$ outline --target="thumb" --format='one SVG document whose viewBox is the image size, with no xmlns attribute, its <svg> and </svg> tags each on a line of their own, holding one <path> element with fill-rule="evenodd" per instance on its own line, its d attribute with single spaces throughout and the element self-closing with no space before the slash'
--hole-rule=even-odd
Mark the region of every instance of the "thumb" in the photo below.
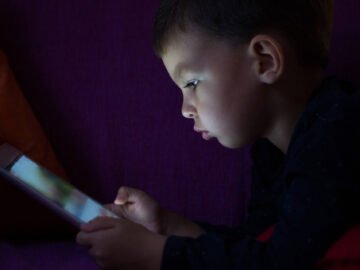
<svg viewBox="0 0 360 270">
<path fill-rule="evenodd" d="M 112 228 L 116 225 L 116 219 L 108 217 L 98 217 L 88 222 L 81 225 L 81 230 L 89 233 L 101 230 L 104 230 Z"/>
<path fill-rule="evenodd" d="M 117 196 L 114 202 L 115 205 L 123 205 L 128 203 L 132 203 L 136 202 L 139 198 L 142 191 L 133 188 L 127 187 L 121 187 L 118 192 Z"/>
<path fill-rule="evenodd" d="M 121 205 L 109 204 L 104 205 L 105 208 L 111 211 L 120 217 L 125 217 L 125 215 L 123 209 Z"/>
</svg>

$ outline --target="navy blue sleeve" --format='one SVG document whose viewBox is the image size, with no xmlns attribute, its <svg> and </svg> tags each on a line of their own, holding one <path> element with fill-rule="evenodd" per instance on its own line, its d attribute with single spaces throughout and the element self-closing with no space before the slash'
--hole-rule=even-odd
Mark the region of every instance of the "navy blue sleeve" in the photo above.
<svg viewBox="0 0 360 270">
<path fill-rule="evenodd" d="M 349 207 L 342 202 L 342 195 L 337 186 L 331 178 L 327 184 L 321 181 L 313 183 L 301 176 L 297 176 L 291 188 L 286 194 L 283 205 L 280 211 L 280 217 L 270 241 L 264 243 L 256 241 L 253 236 L 244 236 L 240 239 L 225 238 L 218 234 L 211 233 L 205 234 L 196 239 L 171 236 L 168 240 L 165 247 L 162 269 L 170 269 L 174 270 L 181 269 L 245 269 L 290 269 L 294 270 L 301 269 L 311 269 L 316 260 L 323 256 L 327 248 L 346 230 L 346 226 L 351 222 L 347 214 Z"/>
<path fill-rule="evenodd" d="M 354 167 L 352 153 L 358 152 L 358 146 L 352 145 L 353 140 L 346 136 L 349 130 L 346 123 L 340 125 L 333 125 L 323 116 L 318 116 L 323 118 L 322 123 L 314 130 L 307 134 L 312 139 L 305 143 L 307 136 L 302 137 L 293 148 L 298 150 L 289 158 L 284 167 L 281 187 L 287 188 L 281 197 L 277 208 L 277 224 L 271 239 L 267 242 L 258 242 L 253 235 L 242 235 L 238 237 L 224 237 L 222 233 L 212 232 L 203 235 L 196 239 L 172 236 L 168 238 L 164 251 L 162 265 L 163 270 L 191 269 L 198 270 L 205 269 L 210 270 L 224 269 L 255 270 L 290 269 L 295 270 L 312 269 L 317 260 L 321 258 L 329 247 L 353 224 L 359 220 L 359 213 L 352 211 L 354 205 L 359 206 L 360 192 L 358 174 L 353 171 Z"/>
</svg>

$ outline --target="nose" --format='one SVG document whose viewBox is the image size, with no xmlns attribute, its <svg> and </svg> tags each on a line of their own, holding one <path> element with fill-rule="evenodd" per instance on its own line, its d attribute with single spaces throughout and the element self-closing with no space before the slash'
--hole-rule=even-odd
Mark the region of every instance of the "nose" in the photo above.
<svg viewBox="0 0 360 270">
<path fill-rule="evenodd" d="M 188 99 L 184 97 L 181 112 L 182 110 L 182 115 L 186 118 L 191 118 L 189 119 L 195 118 L 196 114 L 197 115 L 195 107 L 190 103 Z"/>
</svg>

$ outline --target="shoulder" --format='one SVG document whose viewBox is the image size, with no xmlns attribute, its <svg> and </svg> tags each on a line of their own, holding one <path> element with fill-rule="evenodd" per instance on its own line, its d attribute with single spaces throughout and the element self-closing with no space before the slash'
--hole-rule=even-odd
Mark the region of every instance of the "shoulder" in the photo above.
<svg viewBox="0 0 360 270">
<path fill-rule="evenodd" d="M 344 165 L 348 166 L 359 158 L 360 144 L 360 120 L 360 92 L 357 88 L 346 82 L 338 80 L 334 78 L 330 78 L 325 82 L 317 95 L 310 101 L 303 114 L 297 127 L 287 155 L 288 160 L 295 161 L 304 170 L 316 173 L 327 171 L 329 173 L 345 173 L 338 168 L 345 168 Z"/>
<path fill-rule="evenodd" d="M 350 143 L 358 143 L 358 137 L 360 126 L 360 91 L 350 83 L 332 78 L 328 78 L 323 84 L 320 90 L 312 99 L 306 107 L 296 129 L 291 146 L 297 145 L 297 151 L 302 152 L 322 148 L 326 153 L 326 149 L 336 147 L 341 145 L 343 147 Z"/>
</svg>

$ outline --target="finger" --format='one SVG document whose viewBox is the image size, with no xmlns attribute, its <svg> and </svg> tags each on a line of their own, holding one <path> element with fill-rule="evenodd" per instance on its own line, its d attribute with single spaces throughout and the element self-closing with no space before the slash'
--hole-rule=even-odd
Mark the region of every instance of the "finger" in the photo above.
<svg viewBox="0 0 360 270">
<path fill-rule="evenodd" d="M 112 205 L 114 204 L 106 204 L 104 205 L 103 206 L 103 207 L 111 211 L 112 209 Z"/>
<path fill-rule="evenodd" d="M 97 217 L 89 222 L 81 225 L 81 230 L 88 233 L 97 231 L 102 230 L 106 230 L 112 228 L 116 225 L 116 219 L 108 217 Z"/>
<path fill-rule="evenodd" d="M 143 194 L 143 191 L 136 189 L 128 187 L 121 187 L 118 192 L 117 196 L 114 202 L 117 205 L 123 205 L 127 203 L 132 203 L 137 201 L 139 197 Z"/>
<path fill-rule="evenodd" d="M 76 242 L 80 245 L 86 246 L 88 247 L 92 246 L 91 235 L 88 233 L 83 232 L 79 232 L 76 236 Z"/>
<path fill-rule="evenodd" d="M 111 211 L 120 217 L 125 217 L 125 214 L 123 209 L 121 205 L 109 204 L 104 205 L 105 208 Z"/>
</svg>

